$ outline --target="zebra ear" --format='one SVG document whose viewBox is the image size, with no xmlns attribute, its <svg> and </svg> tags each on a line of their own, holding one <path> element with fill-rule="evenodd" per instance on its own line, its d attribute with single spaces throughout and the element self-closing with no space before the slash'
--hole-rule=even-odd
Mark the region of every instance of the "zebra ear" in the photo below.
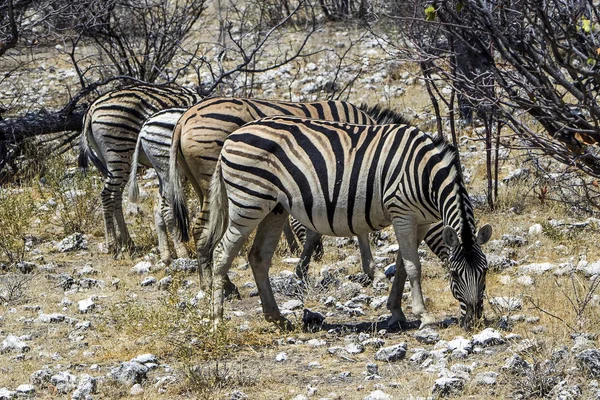
<svg viewBox="0 0 600 400">
<path fill-rule="evenodd" d="M 459 244 L 459 240 L 458 236 L 456 232 L 452 227 L 448 226 L 447 226 L 443 229 L 442 236 L 445 244 L 451 248 L 456 248 Z"/>
<path fill-rule="evenodd" d="M 478 245 L 482 245 L 488 242 L 491 237 L 492 233 L 492 227 L 488 224 L 486 224 L 479 229 L 477 233 L 477 243 Z"/>
</svg>

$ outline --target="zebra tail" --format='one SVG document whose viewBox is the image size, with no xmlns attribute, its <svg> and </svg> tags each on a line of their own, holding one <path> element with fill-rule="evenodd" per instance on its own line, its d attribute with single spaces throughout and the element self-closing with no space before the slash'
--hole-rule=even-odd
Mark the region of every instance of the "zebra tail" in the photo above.
<svg viewBox="0 0 600 400">
<path fill-rule="evenodd" d="M 169 171 L 168 196 L 171 205 L 176 227 L 179 232 L 180 239 L 185 242 L 189 241 L 189 214 L 185 197 L 184 189 L 182 183 L 182 178 L 179 173 L 178 164 L 178 159 L 180 151 L 181 125 L 177 123 L 173 132 L 169 158 Z M 179 162 L 184 162 L 184 159 Z"/>
<path fill-rule="evenodd" d="M 139 155 L 142 145 L 142 136 L 140 135 L 137 142 L 135 150 L 133 156 L 131 167 L 131 171 L 129 176 L 128 185 L 129 185 L 128 192 L 128 197 L 129 201 L 133 203 L 137 203 L 139 199 L 139 188 L 137 180 L 137 174 Z"/>
<path fill-rule="evenodd" d="M 109 172 L 106 163 L 97 156 L 92 150 L 90 146 L 90 140 L 94 141 L 92 134 L 92 110 L 90 107 L 84 119 L 84 124 L 81 136 L 80 137 L 78 164 L 81 169 L 86 170 L 89 165 L 88 160 L 91 160 L 103 176 L 108 176 Z"/>
<path fill-rule="evenodd" d="M 227 228 L 229 209 L 228 197 L 226 192 L 223 178 L 221 172 L 221 160 L 220 157 L 210 183 L 210 197 L 211 212 L 209 218 L 209 224 L 208 243 L 210 250 L 209 254 L 213 254 L 216 247 L 224 235 Z"/>
</svg>

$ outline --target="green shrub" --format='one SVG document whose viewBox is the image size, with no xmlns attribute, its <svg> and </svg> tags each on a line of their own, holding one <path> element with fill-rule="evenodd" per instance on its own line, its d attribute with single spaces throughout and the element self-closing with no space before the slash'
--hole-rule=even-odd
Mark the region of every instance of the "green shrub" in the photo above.
<svg viewBox="0 0 600 400">
<path fill-rule="evenodd" d="M 22 260 L 25 252 L 25 237 L 30 226 L 34 211 L 34 207 L 31 192 L 25 189 L 15 189 L 4 187 L 0 187 L 0 261 L 12 264 Z"/>
</svg>

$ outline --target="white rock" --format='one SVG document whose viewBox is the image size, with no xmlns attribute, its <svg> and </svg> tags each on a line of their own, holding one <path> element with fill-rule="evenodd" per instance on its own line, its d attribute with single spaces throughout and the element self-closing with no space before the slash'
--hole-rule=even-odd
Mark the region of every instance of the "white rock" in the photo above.
<svg viewBox="0 0 600 400">
<path fill-rule="evenodd" d="M 85 400 L 91 398 L 91 395 L 95 393 L 97 389 L 97 383 L 98 379 L 87 374 L 83 374 L 79 376 L 78 382 L 77 389 L 73 392 L 72 397 L 73 400 Z"/>
<path fill-rule="evenodd" d="M 366 400 L 391 400 L 392 398 L 391 396 L 380 390 L 375 390 L 363 399 Z"/>
<path fill-rule="evenodd" d="M 278 362 L 283 362 L 287 360 L 288 358 L 287 354 L 284 352 L 280 352 L 280 353 L 276 355 L 275 360 Z"/>
<path fill-rule="evenodd" d="M 314 338 L 316 339 L 311 339 L 306 342 L 307 345 L 311 347 L 322 347 L 326 345 L 326 343 L 324 340 L 318 339 Z"/>
<path fill-rule="evenodd" d="M 589 276 L 600 275 L 600 260 L 589 263 L 582 268 L 581 267 L 580 269 L 578 264 L 578 269 L 582 271 L 586 276 Z"/>
<path fill-rule="evenodd" d="M 31 348 L 18 337 L 14 335 L 10 334 L 3 340 L 1 347 L 1 353 L 9 352 L 14 350 L 18 352 L 28 352 Z"/>
<path fill-rule="evenodd" d="M 497 372 L 489 371 L 485 372 L 479 373 L 475 376 L 475 382 L 480 385 L 495 385 L 497 380 L 498 374 Z"/>
<path fill-rule="evenodd" d="M 522 299 L 518 298 L 500 296 L 502 297 L 495 297 L 491 298 L 489 302 L 490 304 L 510 311 L 514 310 L 518 310 L 522 308 Z"/>
<path fill-rule="evenodd" d="M 521 285 L 526 286 L 530 286 L 534 284 L 534 281 L 532 277 L 528 275 L 522 275 L 524 276 L 519 276 L 516 281 L 518 283 Z"/>
<path fill-rule="evenodd" d="M 492 328 L 486 328 L 478 334 L 473 335 L 473 344 L 477 346 L 485 347 L 497 345 L 504 343 L 504 339 L 503 339 L 501 334 L 497 331 Z"/>
<path fill-rule="evenodd" d="M 77 376 L 74 375 L 66 371 L 62 371 L 54 375 L 50 378 L 50 382 L 56 389 L 59 393 L 63 394 L 67 394 L 76 389 L 77 385 Z"/>
<path fill-rule="evenodd" d="M 546 262 L 544 263 L 535 263 L 524 265 L 519 268 L 521 273 L 524 274 L 536 274 L 538 275 L 555 268 L 555 265 L 551 263 Z"/>
<path fill-rule="evenodd" d="M 358 343 L 351 343 L 345 346 L 345 350 L 350 354 L 358 354 L 364 352 L 364 347 L 362 344 Z"/>
<path fill-rule="evenodd" d="M 144 390 L 142 386 L 138 383 L 137 383 L 133 385 L 130 390 L 130 395 L 133 396 L 138 396 L 144 393 Z"/>
<path fill-rule="evenodd" d="M 458 336 L 453 339 L 447 342 L 446 345 L 448 350 L 452 351 L 457 350 L 461 350 L 469 352 L 471 352 L 473 347 L 471 341 L 461 336 Z"/>
<path fill-rule="evenodd" d="M 132 362 L 136 362 L 141 364 L 145 364 L 150 363 L 157 364 L 158 360 L 156 356 L 152 354 L 148 353 L 144 354 L 142 354 L 130 360 Z"/>
<path fill-rule="evenodd" d="M 17 394 L 23 394 L 27 396 L 30 396 L 34 394 L 35 392 L 35 388 L 33 385 L 29 384 L 20 384 L 16 389 Z"/>
<path fill-rule="evenodd" d="M 86 313 L 94 309 L 95 309 L 96 305 L 92 296 L 90 298 L 78 301 L 78 308 L 80 313 Z"/>
<path fill-rule="evenodd" d="M 145 274 L 149 273 L 151 268 L 152 268 L 152 263 L 148 261 L 142 261 L 133 266 L 130 272 L 140 274 Z"/>
<path fill-rule="evenodd" d="M 292 310 L 301 309 L 303 306 L 303 302 L 299 300 L 295 299 L 293 299 L 287 301 L 281 305 L 281 309 L 286 310 Z"/>
<path fill-rule="evenodd" d="M 5 387 L 1 388 L 0 389 L 0 400 L 4 400 L 13 399 L 17 394 L 17 392 L 16 391 L 12 391 Z"/>
<path fill-rule="evenodd" d="M 528 234 L 533 236 L 534 235 L 539 235 L 543 233 L 543 228 L 541 224 L 535 224 L 531 226 L 530 226 L 528 230 Z"/>
</svg>

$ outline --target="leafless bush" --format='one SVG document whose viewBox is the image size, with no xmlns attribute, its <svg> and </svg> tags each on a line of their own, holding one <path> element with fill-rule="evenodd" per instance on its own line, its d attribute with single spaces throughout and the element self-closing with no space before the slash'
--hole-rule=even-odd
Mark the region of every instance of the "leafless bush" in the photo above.
<svg viewBox="0 0 600 400">
<path fill-rule="evenodd" d="M 6 306 L 11 306 L 25 302 L 27 295 L 28 287 L 32 279 L 30 275 L 26 275 L 11 273 L 0 276 L 0 303 Z"/>
</svg>

